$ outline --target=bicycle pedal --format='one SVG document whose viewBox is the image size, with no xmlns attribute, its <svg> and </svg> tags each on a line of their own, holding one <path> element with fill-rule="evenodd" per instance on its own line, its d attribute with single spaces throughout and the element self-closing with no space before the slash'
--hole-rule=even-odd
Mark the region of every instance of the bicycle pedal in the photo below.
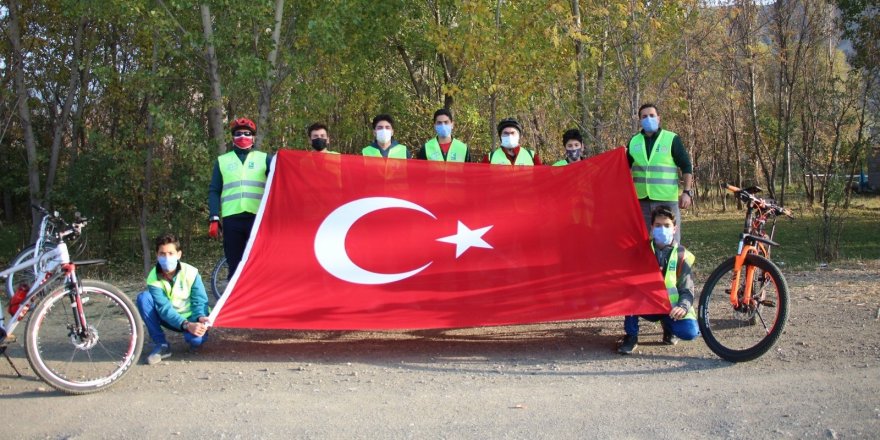
<svg viewBox="0 0 880 440">
<path fill-rule="evenodd" d="M 776 303 L 774 301 L 770 300 L 763 300 L 758 303 L 762 305 L 762 306 L 774 308 L 776 307 Z"/>
</svg>

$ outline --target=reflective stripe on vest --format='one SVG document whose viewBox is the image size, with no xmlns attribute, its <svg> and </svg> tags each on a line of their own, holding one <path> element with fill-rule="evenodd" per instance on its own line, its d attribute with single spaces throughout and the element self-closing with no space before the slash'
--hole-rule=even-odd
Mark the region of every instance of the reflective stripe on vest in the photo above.
<svg viewBox="0 0 880 440">
<path fill-rule="evenodd" d="M 509 156 L 503 151 L 503 148 L 498 148 L 490 155 L 490 164 L 515 165 L 534 166 L 533 153 L 522 146 L 518 153 L 513 164 L 510 163 Z"/>
<path fill-rule="evenodd" d="M 679 300 L 679 294 L 677 288 L 679 266 L 678 266 L 680 258 L 685 263 L 692 267 L 695 260 L 695 256 L 684 248 L 680 247 L 676 244 L 670 253 L 670 257 L 666 268 L 664 280 L 667 291 L 672 307 L 676 306 Z M 696 313 L 692 304 L 683 319 L 696 319 Z M 651 245 L 653 251 L 654 245 L 652 240 Z M 684 256 L 678 255 L 683 252 Z"/>
<path fill-rule="evenodd" d="M 173 285 L 166 279 L 158 276 L 156 267 L 153 268 L 146 280 L 147 285 L 159 288 L 163 291 L 177 313 L 185 319 L 192 315 L 190 297 L 192 287 L 198 274 L 198 270 L 194 267 L 185 263 L 179 262 L 179 270 L 173 280 Z"/>
<path fill-rule="evenodd" d="M 659 201 L 677 201 L 679 196 L 679 185 L 678 170 L 672 155 L 672 142 L 676 134 L 667 130 L 661 130 L 654 143 L 653 150 L 649 160 L 647 154 L 644 135 L 640 132 L 633 137 L 629 144 L 629 151 L 633 161 L 631 170 L 638 199 L 649 199 Z"/>
<path fill-rule="evenodd" d="M 402 144 L 397 144 L 388 148 L 388 153 L 387 158 L 407 159 L 407 147 Z M 370 145 L 362 149 L 362 155 L 370 157 L 384 157 L 379 149 L 371 145 Z"/>
<path fill-rule="evenodd" d="M 321 153 L 328 154 L 341 154 L 338 152 L 328 150 L 324 149 L 326 150 L 322 150 Z"/>
<path fill-rule="evenodd" d="M 568 162 L 565 158 L 554 163 L 553 164 L 552 166 L 563 166 L 568 165 Z"/>
<path fill-rule="evenodd" d="M 458 162 L 464 162 L 467 154 L 467 145 L 460 141 L 453 138 L 451 145 L 448 151 L 446 159 L 443 158 L 442 150 L 436 137 L 426 142 L 425 147 L 426 156 L 427 160 L 437 161 Z"/>
<path fill-rule="evenodd" d="M 245 212 L 257 214 L 264 191 L 267 178 L 266 173 L 267 153 L 259 151 L 253 151 L 249 152 L 243 164 L 233 150 L 217 158 L 224 184 L 221 193 L 221 212 L 224 217 Z"/>
</svg>

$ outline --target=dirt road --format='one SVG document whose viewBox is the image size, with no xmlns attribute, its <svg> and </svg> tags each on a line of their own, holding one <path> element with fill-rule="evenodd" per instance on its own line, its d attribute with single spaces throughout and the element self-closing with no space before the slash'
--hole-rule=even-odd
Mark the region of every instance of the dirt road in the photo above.
<svg viewBox="0 0 880 440">
<path fill-rule="evenodd" d="M 623 327 L 619 318 L 538 325 L 457 330 L 380 333 L 354 332 L 284 332 L 212 330 L 212 341 L 198 354 L 187 353 L 181 340 L 176 340 L 173 357 L 156 366 L 139 365 L 120 383 L 102 393 L 79 397 L 60 395 L 31 375 L 21 346 L 10 347 L 10 355 L 26 377 L 16 378 L 5 360 L 0 359 L 0 384 L 7 432 L 14 438 L 372 438 L 517 438 L 878 438 L 880 431 L 880 261 L 787 275 L 794 294 L 789 324 L 779 344 L 760 360 L 736 365 L 719 359 L 699 340 L 670 347 L 660 345 L 660 328 L 645 324 L 638 354 L 624 358 L 612 351 Z"/>
</svg>

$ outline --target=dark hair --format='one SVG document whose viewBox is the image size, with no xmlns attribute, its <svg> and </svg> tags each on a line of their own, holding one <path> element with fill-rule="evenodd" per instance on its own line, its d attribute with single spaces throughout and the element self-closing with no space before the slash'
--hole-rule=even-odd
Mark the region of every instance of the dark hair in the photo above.
<svg viewBox="0 0 880 440">
<path fill-rule="evenodd" d="M 657 216 L 661 216 L 669 218 L 675 225 L 676 223 L 676 218 L 675 214 L 669 206 L 665 205 L 660 205 L 656 207 L 651 211 L 651 224 L 653 224 Z"/>
<path fill-rule="evenodd" d="M 320 130 L 322 129 L 329 132 L 328 128 L 325 124 L 318 122 L 311 124 L 307 129 L 306 133 L 309 138 L 311 134 L 314 131 Z"/>
<path fill-rule="evenodd" d="M 160 247 L 164 245 L 170 244 L 174 244 L 177 250 L 181 250 L 180 242 L 177 237 L 173 234 L 169 232 L 165 232 L 160 235 L 156 238 L 155 243 L 156 252 L 158 252 Z"/>
<path fill-rule="evenodd" d="M 393 118 L 390 115 L 386 114 L 380 114 L 376 116 L 375 116 L 372 121 L 372 126 L 375 130 L 377 124 L 381 121 L 386 121 L 393 126 L 394 124 Z"/>
<path fill-rule="evenodd" d="M 583 144 L 583 139 L 578 129 L 570 129 L 565 131 L 563 135 L 562 140 L 563 146 L 565 146 L 569 140 L 576 140 L 582 144 Z"/>
<path fill-rule="evenodd" d="M 434 112 L 433 119 L 435 122 L 437 118 L 437 117 L 441 115 L 443 115 L 447 116 L 450 120 L 454 120 L 454 119 L 450 110 L 446 108 L 441 108 Z"/>
<path fill-rule="evenodd" d="M 640 117 L 641 113 L 641 111 L 647 108 L 654 108 L 659 116 L 659 109 L 655 104 L 651 103 L 646 103 L 642 105 L 641 105 L 636 115 Z"/>
</svg>

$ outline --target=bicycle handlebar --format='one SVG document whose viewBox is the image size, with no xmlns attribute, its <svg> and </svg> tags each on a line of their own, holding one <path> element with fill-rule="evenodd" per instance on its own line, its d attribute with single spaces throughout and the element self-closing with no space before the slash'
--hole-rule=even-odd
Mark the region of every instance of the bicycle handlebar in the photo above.
<svg viewBox="0 0 880 440">
<path fill-rule="evenodd" d="M 731 192 L 742 201 L 745 203 L 749 203 L 757 208 L 769 210 L 775 215 L 784 215 L 792 219 L 793 217 L 791 210 L 782 206 L 761 198 L 759 198 L 745 190 L 730 184 L 723 184 L 727 190 Z"/>
<path fill-rule="evenodd" d="M 88 224 L 88 218 L 82 217 L 79 211 L 74 213 L 75 221 L 71 224 L 64 220 L 57 211 L 51 212 L 41 206 L 36 204 L 32 204 L 32 207 L 46 217 L 52 222 L 61 226 L 63 230 L 59 232 L 59 236 L 63 237 L 71 234 L 78 235 L 81 233 L 82 228 Z"/>
</svg>

